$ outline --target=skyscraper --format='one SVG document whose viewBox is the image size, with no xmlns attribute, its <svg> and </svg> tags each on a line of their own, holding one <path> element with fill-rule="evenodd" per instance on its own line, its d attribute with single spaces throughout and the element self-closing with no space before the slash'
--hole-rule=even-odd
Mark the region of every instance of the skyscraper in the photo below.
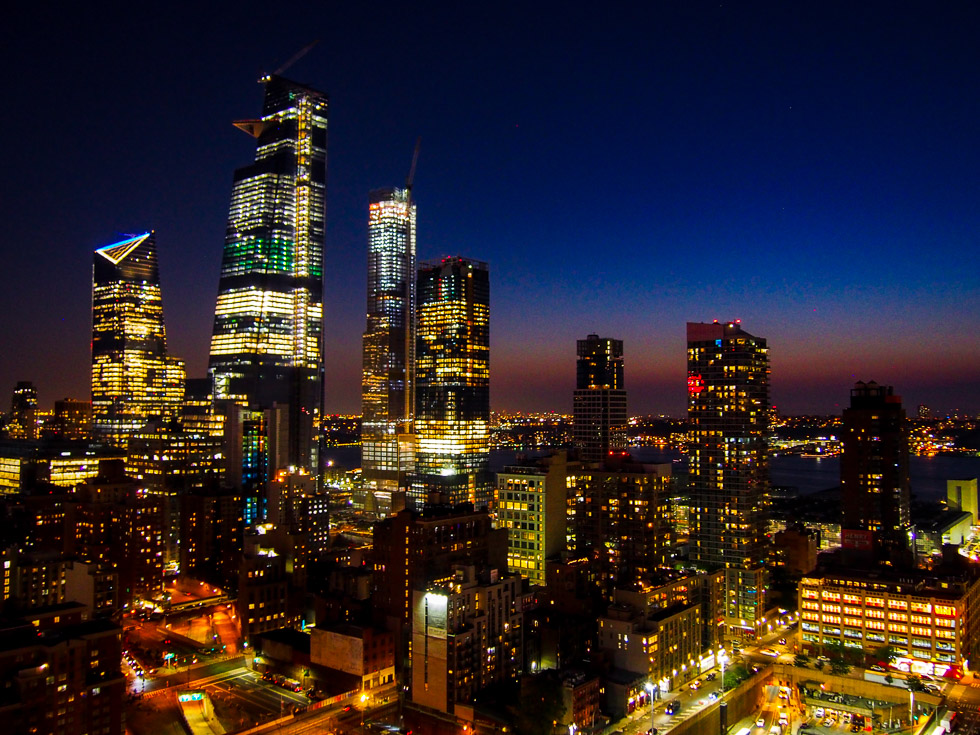
<svg viewBox="0 0 980 735">
<path fill-rule="evenodd" d="M 908 427 L 900 396 L 895 395 L 892 386 L 882 386 L 872 382 L 857 382 L 851 392 L 849 408 L 845 409 L 842 416 L 841 495 L 844 516 L 842 530 L 862 530 L 871 534 L 884 558 L 903 564 L 909 562 L 911 530 Z"/>
<path fill-rule="evenodd" d="M 421 265 L 418 274 L 417 346 L 416 351 L 416 417 L 417 455 L 411 498 L 416 505 L 426 502 L 430 492 L 442 492 L 444 501 L 454 504 L 468 502 L 480 506 L 488 505 L 491 493 L 491 481 L 488 470 L 489 452 L 489 275 L 486 263 L 460 257 L 449 257 Z"/>
<path fill-rule="evenodd" d="M 167 354 L 160 282 L 154 232 L 148 232 L 95 250 L 93 267 L 92 408 L 95 429 L 110 442 L 124 444 L 129 436 L 138 431 L 152 418 L 170 419 L 176 417 L 183 396 L 185 376 L 183 363 Z"/>
<path fill-rule="evenodd" d="M 266 94 L 261 118 L 234 123 L 257 139 L 255 162 L 235 172 L 215 314 L 209 370 L 213 378 L 215 399 L 230 399 L 250 409 L 288 408 L 288 463 L 309 468 L 316 464 L 312 424 L 320 402 L 322 357 L 322 296 L 326 182 L 327 96 L 313 89 L 274 75 L 263 79 Z"/>
<path fill-rule="evenodd" d="M 573 409 L 573 436 L 575 445 L 579 448 L 581 458 L 586 461 L 602 461 L 610 449 L 624 448 L 626 443 L 626 428 L 628 421 L 623 360 L 623 342 L 590 334 L 586 339 L 577 341 L 577 370 Z"/>
<path fill-rule="evenodd" d="M 766 608 L 766 496 L 768 488 L 768 466 L 769 364 L 766 340 L 746 333 L 738 322 L 688 323 L 688 401 L 692 438 L 688 455 L 691 496 L 691 559 L 706 569 L 725 569 L 723 636 L 737 638 L 753 637 L 759 633 Z"/>
<path fill-rule="evenodd" d="M 364 481 L 378 494 L 391 492 L 405 486 L 407 472 L 412 472 L 414 461 L 414 442 L 412 434 L 412 421 L 414 414 L 416 246 L 416 208 L 408 189 L 384 189 L 370 195 L 368 230 L 368 263 L 367 324 L 363 339 L 362 406 L 362 468 Z"/>
</svg>

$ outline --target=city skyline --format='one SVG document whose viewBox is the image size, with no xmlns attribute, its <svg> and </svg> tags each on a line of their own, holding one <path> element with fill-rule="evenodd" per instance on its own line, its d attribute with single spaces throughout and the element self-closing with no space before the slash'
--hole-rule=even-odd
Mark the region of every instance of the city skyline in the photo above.
<svg viewBox="0 0 980 735">
<path fill-rule="evenodd" d="M 632 413 L 682 413 L 685 399 L 684 323 L 740 318 L 766 337 L 772 350 L 772 401 L 784 412 L 840 413 L 856 379 L 894 385 L 909 405 L 978 413 L 977 341 L 956 334 L 980 316 L 976 270 L 969 255 L 979 229 L 973 134 L 977 108 L 976 8 L 899 8 L 873 3 L 857 8 L 628 7 L 621 16 L 505 10 L 491 17 L 470 8 L 437 13 L 394 10 L 386 17 L 355 9 L 316 11 L 299 35 L 283 19 L 260 13 L 230 23 L 220 9 L 203 9 L 192 26 L 179 17 L 160 20 L 149 38 L 132 32 L 147 19 L 62 14 L 44 21 L 27 10 L 13 17 L 7 52 L 30 71 L 7 81 L 10 99 L 33 99 L 27 90 L 43 87 L 49 94 L 18 111 L 5 153 L 20 182 L 3 201 L 5 219 L 2 342 L 9 357 L 0 368 L 0 388 L 32 379 L 44 409 L 63 396 L 88 399 L 89 261 L 93 249 L 121 233 L 157 231 L 170 352 L 186 361 L 188 377 L 204 376 L 231 176 L 248 153 L 248 138 L 229 127 L 262 93 L 255 80 L 319 34 L 323 41 L 286 73 L 329 94 L 332 100 L 325 270 L 326 411 L 358 412 L 366 259 L 367 192 L 402 182 L 416 134 L 423 143 L 413 195 L 419 202 L 419 260 L 460 253 L 488 262 L 494 275 L 491 402 L 493 409 L 571 411 L 576 338 L 592 332 L 623 338 Z M 143 166 L 155 185 L 132 186 L 135 166 Z M 158 60 L 169 46 L 185 49 L 165 70 Z"/>
</svg>

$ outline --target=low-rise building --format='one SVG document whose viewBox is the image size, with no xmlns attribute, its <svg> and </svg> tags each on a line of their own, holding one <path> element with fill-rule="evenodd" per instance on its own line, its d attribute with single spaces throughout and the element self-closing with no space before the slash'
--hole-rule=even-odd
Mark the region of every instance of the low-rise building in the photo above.
<svg viewBox="0 0 980 735">
<path fill-rule="evenodd" d="M 899 572 L 883 568 L 864 570 L 837 565 L 810 573 L 801 580 L 798 595 L 801 635 L 804 650 L 811 653 L 821 652 L 829 645 L 841 644 L 845 649 L 869 652 L 887 645 L 897 654 L 899 662 L 919 672 L 941 675 L 951 668 L 976 660 L 980 638 L 980 576 L 974 567 L 957 563 L 956 568 L 940 567 L 933 571 L 905 570 Z"/>
<path fill-rule="evenodd" d="M 700 605 L 679 603 L 646 614 L 629 605 L 611 605 L 605 616 L 599 618 L 598 647 L 611 655 L 613 667 L 646 675 L 650 681 L 659 682 L 665 681 L 666 688 L 672 688 L 698 675 L 702 651 L 702 625 Z"/>
<path fill-rule="evenodd" d="M 348 624 L 341 624 L 324 628 L 314 628 L 311 633 L 311 663 L 359 676 L 361 680 L 361 690 L 367 692 L 394 684 L 395 670 L 395 636 L 390 632 L 373 628 Z"/>
</svg>

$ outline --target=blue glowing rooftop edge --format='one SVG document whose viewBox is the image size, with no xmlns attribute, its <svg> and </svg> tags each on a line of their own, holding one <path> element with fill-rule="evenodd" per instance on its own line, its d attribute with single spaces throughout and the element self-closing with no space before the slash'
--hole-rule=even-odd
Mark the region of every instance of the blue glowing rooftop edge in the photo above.
<svg viewBox="0 0 980 735">
<path fill-rule="evenodd" d="M 121 261 L 150 236 L 151 232 L 147 232 L 143 234 L 135 236 L 122 241 L 105 246 L 94 251 L 103 256 L 114 264 L 118 264 Z"/>
</svg>

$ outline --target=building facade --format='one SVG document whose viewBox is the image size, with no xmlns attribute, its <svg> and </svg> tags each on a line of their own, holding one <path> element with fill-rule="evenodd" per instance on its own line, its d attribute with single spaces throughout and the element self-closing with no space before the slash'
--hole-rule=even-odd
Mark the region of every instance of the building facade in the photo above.
<svg viewBox="0 0 980 735">
<path fill-rule="evenodd" d="M 642 464 L 629 461 L 628 455 L 610 458 L 600 467 L 585 467 L 569 472 L 567 479 L 568 500 L 573 509 L 569 519 L 572 524 L 571 544 L 574 555 L 588 557 L 594 566 L 601 591 L 608 597 L 617 585 L 631 583 L 666 564 L 672 549 L 672 527 L 669 502 L 671 479 L 671 464 Z"/>
<path fill-rule="evenodd" d="M 726 570 L 724 627 L 726 636 L 738 639 L 758 636 L 767 608 L 767 546 L 765 534 L 767 524 L 769 400 L 769 361 L 766 340 L 745 332 L 738 321 L 723 323 L 687 323 L 688 366 L 688 415 L 691 426 L 691 441 L 688 455 L 691 496 L 691 560 L 707 569 Z"/>
<path fill-rule="evenodd" d="M 440 494 L 442 502 L 454 504 L 467 502 L 485 507 L 490 501 L 492 483 L 488 469 L 490 412 L 489 391 L 489 273 L 486 263 L 458 257 L 448 257 L 439 261 L 422 264 L 418 271 L 416 374 L 416 467 L 410 498 L 416 506 L 428 502 L 432 493 Z"/>
<path fill-rule="evenodd" d="M 909 445 L 906 415 L 899 396 L 895 395 L 891 386 L 881 386 L 873 382 L 858 382 L 851 391 L 850 406 L 843 411 L 841 440 L 842 450 L 840 466 L 843 515 L 842 528 L 849 531 L 859 530 L 871 533 L 882 556 L 894 563 L 909 565 L 911 558 L 911 521 L 909 475 Z"/>
<path fill-rule="evenodd" d="M 701 608 L 696 604 L 678 604 L 644 613 L 628 605 L 611 605 L 605 616 L 599 618 L 598 647 L 609 654 L 615 667 L 647 676 L 649 680 L 665 691 L 697 676 L 700 672 L 698 665 L 702 651 L 702 629 Z"/>
<path fill-rule="evenodd" d="M 813 653 L 824 651 L 828 645 L 840 645 L 855 652 L 868 654 L 887 645 L 897 656 L 896 664 L 903 670 L 942 676 L 958 668 L 962 671 L 977 655 L 980 642 L 980 578 L 971 571 L 950 575 L 928 575 L 909 571 L 891 573 L 880 568 L 869 573 L 854 569 L 819 570 L 804 577 L 799 585 L 798 600 L 803 650 Z"/>
<path fill-rule="evenodd" d="M 546 586 L 546 559 L 557 555 L 565 549 L 566 535 L 565 504 L 567 468 L 567 452 L 559 452 L 532 466 L 510 466 L 498 473 L 494 509 L 498 528 L 508 528 L 508 544 L 507 563 L 509 572 L 526 577 L 532 585 Z"/>
<path fill-rule="evenodd" d="M 92 408 L 95 430 L 109 442 L 124 445 L 132 434 L 141 430 L 152 418 L 171 420 L 178 415 L 184 389 L 185 373 L 183 363 L 167 354 L 166 339 L 155 237 L 153 231 L 96 249 L 94 253 L 92 307 Z"/>
<path fill-rule="evenodd" d="M 164 542 L 164 513 L 161 500 L 148 494 L 140 483 L 125 474 L 122 460 L 100 461 L 99 475 L 79 487 L 66 505 L 66 552 L 84 561 L 95 563 L 100 571 L 115 573 L 118 577 L 118 604 L 125 607 L 140 599 L 153 600 L 163 592 Z"/>
<path fill-rule="evenodd" d="M 124 731 L 123 701 L 126 689 L 126 680 L 120 670 L 122 630 L 109 620 L 89 620 L 72 624 L 62 624 L 46 631 L 43 638 L 32 624 L 21 621 L 0 622 L 0 684 L 4 692 L 3 712 L 6 730 L 13 733 L 35 733 L 39 735 L 84 735 L 90 733 L 121 735 Z"/>
<path fill-rule="evenodd" d="M 523 606 L 520 577 L 498 577 L 494 568 L 483 578 L 478 577 L 474 566 L 458 567 L 450 578 L 414 594 L 411 659 L 412 679 L 412 702 L 443 712 L 454 713 L 457 705 L 470 705 L 478 692 L 494 684 L 517 678 L 523 668 L 522 638 Z"/>
<path fill-rule="evenodd" d="M 382 615 L 393 620 L 393 627 L 411 624 L 414 592 L 425 589 L 429 583 L 451 576 L 454 565 L 472 565 L 504 569 L 507 562 L 507 530 L 493 527 L 492 519 L 485 509 L 475 510 L 470 504 L 455 507 L 433 506 L 422 511 L 404 510 L 376 524 L 374 530 L 375 609 Z"/>
<path fill-rule="evenodd" d="M 288 434 L 287 463 L 309 469 L 316 465 L 313 426 L 320 404 L 322 360 L 322 298 L 326 184 L 327 98 L 322 92 L 277 76 L 264 77 L 265 95 L 261 118 L 237 122 L 235 126 L 256 137 L 256 162 L 235 171 L 215 315 L 209 365 L 216 399 L 230 399 L 250 409 L 263 410 L 276 406 L 287 407 Z"/>
<path fill-rule="evenodd" d="M 623 340 L 607 339 L 591 333 L 586 339 L 577 341 L 576 387 L 573 398 L 573 431 L 574 445 L 579 448 L 581 460 L 590 461 L 601 461 L 610 449 L 623 449 L 626 445 L 626 428 L 628 423 L 627 402 L 624 380 Z"/>
<path fill-rule="evenodd" d="M 416 209 L 409 190 L 396 188 L 372 192 L 369 203 L 367 326 L 363 336 L 361 450 L 363 479 L 370 488 L 370 497 L 388 495 L 374 504 L 390 507 L 390 493 L 406 487 L 408 475 L 414 468 L 414 448 L 413 425 L 415 393 Z"/>
</svg>

